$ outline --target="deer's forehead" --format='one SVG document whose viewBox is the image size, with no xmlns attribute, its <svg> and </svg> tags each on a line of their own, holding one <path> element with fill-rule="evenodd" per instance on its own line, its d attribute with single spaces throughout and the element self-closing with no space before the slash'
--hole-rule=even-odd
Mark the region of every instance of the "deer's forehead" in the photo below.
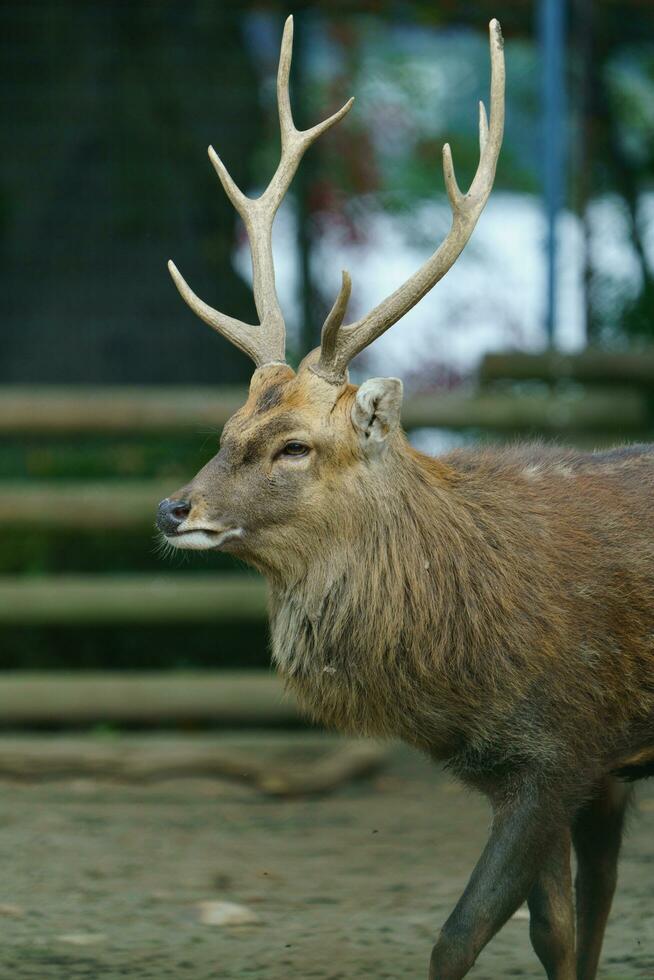
<svg viewBox="0 0 654 980">
<path fill-rule="evenodd" d="M 312 403 L 310 393 L 295 378 L 290 381 L 281 380 L 258 386 L 250 392 L 250 396 L 244 408 L 245 414 L 254 420 L 278 412 L 289 413 L 303 411 L 310 411 Z"/>
<path fill-rule="evenodd" d="M 255 462 L 265 455 L 272 442 L 276 442 L 296 426 L 296 417 L 288 413 L 276 414 L 266 418 L 262 417 L 256 421 L 237 413 L 225 426 L 221 440 L 220 458 L 231 466 L 247 465 Z"/>
<path fill-rule="evenodd" d="M 326 401 L 321 390 L 316 391 L 295 376 L 292 380 L 274 379 L 264 384 L 260 382 L 251 388 L 248 402 L 228 421 L 223 434 L 222 445 L 226 452 L 234 461 L 250 462 L 259 457 L 273 440 L 277 440 L 285 435 L 316 432 L 337 421 L 338 414 L 333 411 L 336 397 Z"/>
<path fill-rule="evenodd" d="M 286 411 L 268 411 L 264 413 L 249 413 L 243 409 L 232 417 L 224 428 L 222 444 L 228 443 L 234 446 L 242 446 L 253 439 L 262 440 L 268 440 L 284 433 L 296 427 L 300 421 L 300 417 L 297 413 Z"/>
<path fill-rule="evenodd" d="M 270 376 L 256 377 L 251 385 L 248 400 L 239 414 L 244 424 L 255 423 L 260 420 L 276 414 L 293 414 L 302 418 L 303 423 L 309 425 L 313 422 L 318 422 L 331 412 L 339 393 L 333 386 L 326 386 L 324 382 L 308 371 L 290 377 L 271 372 Z"/>
</svg>

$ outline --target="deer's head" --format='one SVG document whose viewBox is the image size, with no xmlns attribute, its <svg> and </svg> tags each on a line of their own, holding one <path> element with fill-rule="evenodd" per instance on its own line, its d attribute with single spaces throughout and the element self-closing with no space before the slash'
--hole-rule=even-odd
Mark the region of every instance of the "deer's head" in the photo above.
<svg viewBox="0 0 654 980">
<path fill-rule="evenodd" d="M 398 378 L 371 379 L 357 388 L 348 383 L 347 368 L 351 359 L 403 316 L 445 275 L 466 245 L 491 191 L 503 135 L 504 115 L 504 68 L 502 35 L 497 20 L 490 22 L 491 78 L 491 122 L 480 102 L 480 164 L 467 194 L 461 192 L 456 181 L 449 144 L 443 147 L 444 178 L 453 216 L 448 236 L 417 272 L 363 318 L 348 324 L 343 323 L 351 289 L 350 276 L 344 271 L 340 292 L 323 326 L 320 346 L 306 357 L 296 373 L 285 362 L 285 325 L 276 292 L 271 240 L 273 219 L 302 157 L 313 141 L 349 112 L 352 99 L 335 114 L 307 131 L 295 129 L 288 92 L 293 24 L 290 16 L 284 28 L 277 82 L 282 157 L 270 184 L 260 197 L 251 200 L 239 190 L 211 146 L 208 154 L 224 189 L 246 226 L 251 248 L 255 302 L 261 323 L 247 324 L 211 308 L 195 295 L 171 261 L 168 266 L 181 296 L 198 316 L 250 356 L 256 365 L 247 402 L 224 426 L 220 451 L 187 486 L 160 503 L 157 524 L 168 542 L 177 548 L 229 550 L 265 569 L 275 570 L 279 553 L 300 555 L 308 542 L 325 541 L 339 534 L 348 518 L 348 503 L 380 481 L 381 469 L 403 444 L 400 422 L 402 386 Z"/>
</svg>

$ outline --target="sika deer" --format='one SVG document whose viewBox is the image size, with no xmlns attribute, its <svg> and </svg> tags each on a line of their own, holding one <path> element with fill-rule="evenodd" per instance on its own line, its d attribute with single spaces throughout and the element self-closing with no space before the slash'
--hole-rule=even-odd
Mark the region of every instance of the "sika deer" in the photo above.
<svg viewBox="0 0 654 980">
<path fill-rule="evenodd" d="M 350 109 L 351 101 L 330 119 L 302 133 L 294 127 L 288 93 L 293 21 L 284 30 L 278 80 L 282 148 L 280 165 L 263 196 L 251 201 L 236 187 L 212 148 L 209 156 L 250 237 L 259 325 L 244 324 L 210 308 L 196 297 L 171 263 L 171 272 L 182 297 L 199 316 L 250 355 L 256 364 L 248 401 L 225 425 L 220 451 L 189 484 L 160 505 L 158 525 L 173 547 L 229 550 L 262 571 L 270 583 L 273 659 L 311 717 L 345 731 L 402 738 L 445 764 L 461 779 L 488 795 L 495 813 L 488 843 L 456 908 L 441 930 L 431 957 L 430 980 L 460 980 L 483 948 L 523 901 L 529 901 L 532 944 L 552 980 L 593 980 L 612 897 L 628 788 L 618 778 L 654 772 L 654 454 L 645 445 L 592 454 L 536 446 L 454 452 L 435 460 L 411 448 L 400 427 L 401 381 L 392 378 L 368 380 L 358 388 L 348 383 L 347 365 L 354 356 L 404 315 L 451 267 L 469 238 L 491 190 L 503 134 L 504 73 L 502 36 L 496 20 L 490 26 L 492 76 L 490 124 L 480 107 L 480 163 L 469 192 L 459 192 L 448 146 L 444 150 L 445 181 L 453 215 L 451 230 L 441 246 L 410 279 L 356 324 L 342 325 L 351 285 L 348 275 L 323 329 L 321 347 L 307 356 L 296 373 L 284 363 L 284 324 L 275 289 L 271 242 L 273 217 L 305 149 Z M 570 873 L 571 841 L 578 855 L 576 964 Z"/>
</svg>

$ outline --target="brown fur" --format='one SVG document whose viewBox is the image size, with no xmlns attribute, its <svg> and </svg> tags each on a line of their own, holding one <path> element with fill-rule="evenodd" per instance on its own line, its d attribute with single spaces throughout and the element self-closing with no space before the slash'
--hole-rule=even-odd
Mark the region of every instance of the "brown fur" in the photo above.
<svg viewBox="0 0 654 980">
<path fill-rule="evenodd" d="M 411 448 L 398 427 L 380 458 L 366 458 L 350 419 L 356 388 L 330 385 L 304 365 L 297 375 L 280 366 L 256 372 L 248 402 L 226 426 L 221 452 L 183 492 L 206 522 L 240 521 L 247 533 L 232 550 L 264 572 L 270 581 L 273 660 L 310 717 L 346 732 L 401 738 L 447 764 L 462 778 L 502 803 L 526 777 L 552 790 L 568 820 L 613 770 L 648 763 L 654 754 L 654 447 L 639 446 L 597 454 L 534 445 L 457 451 L 434 460 Z M 297 464 L 274 456 L 284 439 L 301 437 L 312 445 L 311 457 Z"/>
<path fill-rule="evenodd" d="M 272 627 L 274 658 L 312 716 L 344 730 L 402 737 L 457 766 L 462 775 L 498 765 L 534 765 L 581 785 L 580 768 L 594 779 L 649 737 L 654 741 L 654 537 L 648 530 L 654 454 L 616 461 L 571 453 L 538 451 L 539 470 L 531 471 L 534 449 L 450 454 L 438 464 L 409 449 L 400 437 L 386 460 L 383 480 L 363 481 L 347 501 L 347 549 L 336 549 L 327 571 L 321 560 L 299 581 L 273 586 Z"/>
<path fill-rule="evenodd" d="M 462 775 L 498 765 L 532 765 L 562 774 L 570 768 L 578 785 L 581 764 L 592 779 L 654 741 L 654 534 L 651 529 L 654 452 L 647 447 L 593 454 L 536 446 L 455 452 L 436 460 L 411 449 L 401 431 L 395 433 L 382 462 L 372 466 L 361 461 L 348 418 L 355 388 L 334 389 L 305 371 L 295 376 L 285 367 L 257 372 L 248 402 L 226 427 L 223 439 L 231 462 L 215 458 L 192 485 L 210 512 L 225 504 L 225 482 L 240 481 L 254 508 L 260 504 L 246 468 L 266 468 L 261 458 L 276 437 L 307 429 L 321 443 L 310 486 L 286 487 L 290 498 L 298 497 L 291 524 L 265 529 L 265 546 L 245 556 L 271 578 L 272 656 L 312 717 L 345 731 L 401 737 L 458 767 Z M 269 508 L 275 513 L 274 485 L 268 478 Z"/>
</svg>

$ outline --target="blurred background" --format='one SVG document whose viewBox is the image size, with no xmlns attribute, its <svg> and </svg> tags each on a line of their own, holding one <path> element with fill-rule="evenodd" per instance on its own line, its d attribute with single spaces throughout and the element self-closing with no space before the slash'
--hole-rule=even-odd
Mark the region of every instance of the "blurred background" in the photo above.
<svg viewBox="0 0 654 980">
<path fill-rule="evenodd" d="M 2 262 L 0 376 L 0 619 L 3 669 L 17 684 L 48 676 L 44 688 L 12 688 L 6 724 L 158 719 L 190 724 L 242 719 L 291 722 L 270 688 L 263 584 L 224 555 L 160 556 L 152 523 L 158 500 L 187 481 L 216 450 L 221 425 L 242 399 L 251 363 L 194 318 L 176 293 L 164 265 L 170 256 L 207 303 L 246 320 L 254 318 L 247 240 L 205 156 L 211 142 L 243 190 L 255 195 L 267 184 L 278 156 L 275 74 L 283 19 L 296 14 L 292 98 L 298 125 L 308 127 L 356 95 L 353 112 L 308 152 L 275 224 L 276 269 L 293 363 L 315 344 L 345 267 L 353 273 L 352 316 L 362 314 L 415 270 L 446 233 L 450 221 L 440 162 L 442 143 L 451 141 L 460 185 L 468 185 L 478 161 L 477 99 L 489 97 L 488 19 L 499 16 L 506 41 L 508 123 L 494 193 L 464 254 L 443 282 L 355 364 L 355 380 L 374 373 L 401 375 L 407 387 L 405 422 L 415 444 L 435 453 L 463 443 L 539 436 L 586 447 L 651 437 L 654 424 L 654 12 L 648 0 L 494 0 L 288 4 L 199 0 L 116 3 L 3 2 L 0 227 Z M 110 705 L 97 690 L 54 696 L 53 676 L 93 670 L 176 680 L 173 687 L 138 696 L 121 687 Z M 224 670 L 251 672 L 263 682 L 258 703 L 247 686 L 201 700 L 212 677 Z"/>
<path fill-rule="evenodd" d="M 489 99 L 488 20 L 499 17 L 506 41 L 507 122 L 494 193 L 464 254 L 434 291 L 354 363 L 352 376 L 400 375 L 406 384 L 403 420 L 412 441 L 426 451 L 533 437 L 586 448 L 654 438 L 654 6 L 651 0 L 314 0 L 308 3 L 213 0 L 0 0 L 0 133 L 4 150 L 0 158 L 0 832 L 5 859 L 0 902 L 0 975 L 17 980 L 69 980 L 73 977 L 209 980 L 425 976 L 433 932 L 452 908 L 483 845 L 489 810 L 411 749 L 308 731 L 270 668 L 264 582 L 219 553 L 163 555 L 153 525 L 158 501 L 186 483 L 217 450 L 221 425 L 244 400 L 252 364 L 190 313 L 167 275 L 170 257 L 204 301 L 243 320 L 255 317 L 247 240 L 205 155 L 211 143 L 245 192 L 259 194 L 275 169 L 279 151 L 275 75 L 284 18 L 296 15 L 291 100 L 298 125 L 308 127 L 356 96 L 354 110 L 307 153 L 275 223 L 278 292 L 287 318 L 291 364 L 314 346 L 345 267 L 353 274 L 352 317 L 375 305 L 428 258 L 450 226 L 441 167 L 441 144 L 450 140 L 461 187 L 470 182 L 478 160 L 477 99 Z M 654 903 L 650 824 L 633 820 L 606 949 L 607 980 L 654 976 L 654 921 L 642 915 Z M 473 968 L 478 979 L 538 974 L 522 908 Z M 633 809 L 654 811 L 653 786 Z"/>
</svg>

